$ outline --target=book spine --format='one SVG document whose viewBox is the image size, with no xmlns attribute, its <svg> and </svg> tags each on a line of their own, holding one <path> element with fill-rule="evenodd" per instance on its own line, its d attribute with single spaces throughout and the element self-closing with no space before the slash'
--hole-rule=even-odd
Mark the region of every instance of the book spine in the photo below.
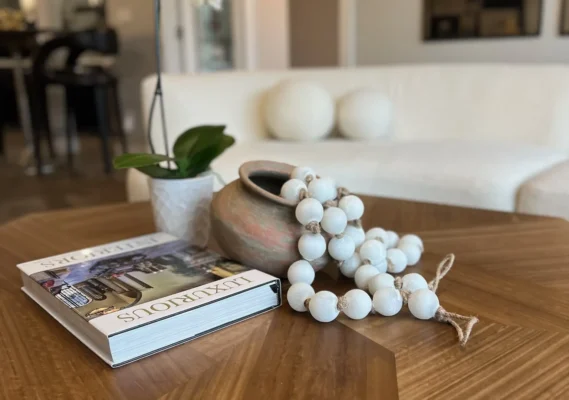
<svg viewBox="0 0 569 400">
<path fill-rule="evenodd" d="M 250 270 L 245 272 L 222 279 L 172 295 L 124 309 L 114 313 L 98 317 L 89 321 L 93 326 L 107 336 L 111 336 L 126 330 L 130 330 L 204 305 L 267 283 L 277 280 L 277 278 L 257 270 Z"/>
</svg>

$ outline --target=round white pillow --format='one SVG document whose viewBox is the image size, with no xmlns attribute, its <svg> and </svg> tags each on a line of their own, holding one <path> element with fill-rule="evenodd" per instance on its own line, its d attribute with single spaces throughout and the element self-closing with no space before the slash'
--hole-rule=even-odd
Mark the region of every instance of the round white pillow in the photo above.
<svg viewBox="0 0 569 400">
<path fill-rule="evenodd" d="M 270 133 L 278 139 L 296 141 L 309 141 L 319 139 L 329 134 L 334 125 L 335 108 L 333 99 L 325 89 L 313 83 L 305 81 L 284 81 L 272 88 L 268 93 L 265 110 L 265 119 Z"/>
<path fill-rule="evenodd" d="M 392 112 L 392 104 L 388 97 L 376 90 L 372 89 L 361 89 L 349 93 L 342 97 L 338 105 L 338 127 L 342 136 L 352 139 L 368 139 L 377 138 L 388 135 L 391 127 L 393 117 Z"/>
</svg>

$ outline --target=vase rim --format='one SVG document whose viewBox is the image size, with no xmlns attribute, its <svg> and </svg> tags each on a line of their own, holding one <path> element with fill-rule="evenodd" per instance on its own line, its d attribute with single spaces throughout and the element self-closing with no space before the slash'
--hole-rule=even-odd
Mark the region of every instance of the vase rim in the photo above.
<svg viewBox="0 0 569 400">
<path fill-rule="evenodd" d="M 263 160 L 244 162 L 239 169 L 240 180 L 248 189 L 272 202 L 291 207 L 296 207 L 296 202 L 285 199 L 266 190 L 256 184 L 250 179 L 254 174 L 263 175 L 269 177 L 279 177 L 288 180 L 295 166 L 288 164 L 279 162 Z"/>
</svg>

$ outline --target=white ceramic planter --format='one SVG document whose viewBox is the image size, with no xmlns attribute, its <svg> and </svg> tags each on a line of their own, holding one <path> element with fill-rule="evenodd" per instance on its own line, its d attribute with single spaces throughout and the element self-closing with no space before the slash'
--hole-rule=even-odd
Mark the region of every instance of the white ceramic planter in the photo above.
<svg viewBox="0 0 569 400">
<path fill-rule="evenodd" d="M 150 178 L 149 183 L 155 223 L 157 231 L 168 233 L 185 240 L 191 244 L 202 247 L 207 246 L 210 230 L 210 207 L 213 194 L 213 175 L 209 172 L 207 175 L 185 179 L 158 179 Z"/>
</svg>

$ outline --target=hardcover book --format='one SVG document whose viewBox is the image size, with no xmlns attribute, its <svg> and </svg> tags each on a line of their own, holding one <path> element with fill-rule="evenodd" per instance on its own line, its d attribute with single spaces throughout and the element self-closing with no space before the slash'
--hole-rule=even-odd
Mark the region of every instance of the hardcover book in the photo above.
<svg viewBox="0 0 569 400">
<path fill-rule="evenodd" d="M 157 233 L 20 264 L 24 292 L 34 300 L 108 364 L 117 367 L 278 307 L 281 303 L 281 288 L 279 279 L 260 271 L 251 269 L 223 257 L 211 251 L 199 249 L 164 233 Z"/>
</svg>

